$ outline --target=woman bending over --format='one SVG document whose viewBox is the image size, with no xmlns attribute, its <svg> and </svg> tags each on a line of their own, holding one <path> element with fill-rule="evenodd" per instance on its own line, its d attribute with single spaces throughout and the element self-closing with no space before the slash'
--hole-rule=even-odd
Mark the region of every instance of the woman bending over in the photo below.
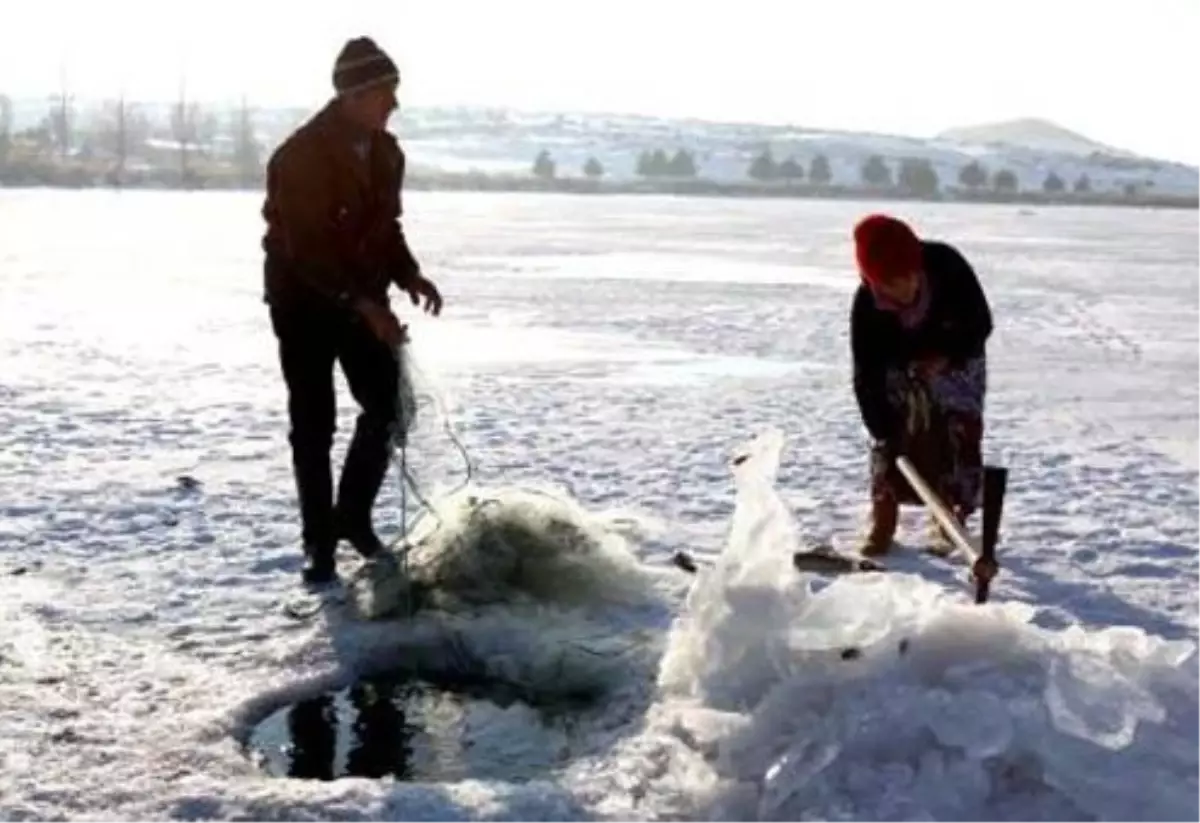
<svg viewBox="0 0 1200 823">
<path fill-rule="evenodd" d="M 895 536 L 900 505 L 922 503 L 895 465 L 895 458 L 904 455 L 962 523 L 977 508 L 982 476 L 981 446 L 986 385 L 986 343 L 993 329 L 990 307 L 975 272 L 960 252 L 946 243 L 920 239 L 906 223 L 886 215 L 872 215 L 859 222 L 853 233 L 861 282 L 853 301 L 850 330 L 854 388 L 863 423 L 874 442 L 871 451 L 871 524 L 860 551 L 867 556 L 887 553 Z M 932 551 L 948 551 L 948 537 L 931 521 Z"/>
</svg>

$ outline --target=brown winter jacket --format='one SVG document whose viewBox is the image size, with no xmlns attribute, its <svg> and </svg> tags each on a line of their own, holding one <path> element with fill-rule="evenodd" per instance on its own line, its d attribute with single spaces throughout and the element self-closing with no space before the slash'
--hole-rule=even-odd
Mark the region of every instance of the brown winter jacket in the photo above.
<svg viewBox="0 0 1200 823">
<path fill-rule="evenodd" d="M 276 148 L 267 165 L 267 195 L 261 212 L 268 225 L 262 244 L 265 252 L 265 300 L 275 306 L 294 298 L 325 299 L 348 306 L 361 297 L 385 303 L 391 282 L 403 287 L 419 276 L 419 266 L 408 245 L 401 226 L 401 193 L 406 159 L 395 138 L 386 131 L 371 133 L 362 131 L 343 117 L 334 99 Z"/>
</svg>

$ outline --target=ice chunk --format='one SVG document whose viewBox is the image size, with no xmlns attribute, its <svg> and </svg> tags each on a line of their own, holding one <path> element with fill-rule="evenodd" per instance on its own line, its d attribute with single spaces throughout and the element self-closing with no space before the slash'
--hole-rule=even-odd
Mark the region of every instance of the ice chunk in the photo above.
<svg viewBox="0 0 1200 823">
<path fill-rule="evenodd" d="M 1180 666 L 1196 652 L 1196 644 L 1188 640 L 1170 640 L 1149 635 L 1141 628 L 1129 626 L 1114 626 L 1102 630 L 1094 635 L 1094 644 L 1101 652 L 1109 654 L 1117 665 L 1131 664 L 1136 668 L 1142 665 L 1162 666 L 1172 668 Z"/>
<path fill-rule="evenodd" d="M 1035 623 L 1036 608 L 1014 603 L 970 604 L 967 594 L 912 575 L 846 576 L 814 591 L 811 577 L 786 568 L 787 559 L 799 544 L 791 518 L 772 487 L 781 444 L 773 434 L 755 441 L 735 469 L 738 503 L 725 551 L 710 569 L 703 571 L 669 634 L 658 677 L 664 704 L 686 698 L 686 705 L 720 711 L 721 722 L 674 738 L 704 757 L 713 770 L 703 810 L 769 819 L 1197 819 L 1197 661 L 1193 642 L 1163 640 L 1136 628 L 1046 628 Z"/>
<path fill-rule="evenodd" d="M 767 770 L 764 776 L 759 812 L 760 819 L 789 819 L 785 812 L 789 809 L 792 799 L 804 792 L 810 782 L 836 760 L 842 748 L 838 740 L 816 737 L 801 740 L 790 748 L 774 763 Z"/>
<path fill-rule="evenodd" d="M 1013 726 L 1007 703 L 996 695 L 980 688 L 973 688 L 952 695 L 939 691 L 935 711 L 931 713 L 930 727 L 943 745 L 960 749 L 970 758 L 979 760 L 1001 755 L 1013 742 Z"/>
<path fill-rule="evenodd" d="M 727 548 L 719 560 L 723 581 L 736 586 L 757 583 L 776 586 L 798 544 L 797 530 L 789 512 L 774 489 L 783 443 L 782 432 L 769 430 L 749 444 L 743 452 L 735 458 L 734 474 L 738 489 Z"/>
<path fill-rule="evenodd" d="M 729 738 L 738 732 L 748 721 L 747 716 L 737 713 L 711 710 L 701 706 L 683 708 L 674 716 L 671 728 L 674 734 L 708 759 L 717 756 L 718 743 Z"/>
<path fill-rule="evenodd" d="M 808 599 L 789 633 L 791 647 L 795 649 L 840 649 L 852 646 L 860 647 L 874 644 L 889 633 L 896 616 L 896 605 L 893 599 L 894 586 L 883 585 L 875 578 L 842 578 Z M 863 602 L 871 601 L 871 609 L 863 608 Z"/>
<path fill-rule="evenodd" d="M 1051 665 L 1045 695 L 1051 718 L 1056 727 L 1068 733 L 1113 750 L 1122 749 L 1131 744 L 1140 721 L 1163 722 L 1166 712 L 1151 694 L 1119 673 L 1105 661 L 1092 654 L 1079 653 L 1054 659 Z"/>
</svg>

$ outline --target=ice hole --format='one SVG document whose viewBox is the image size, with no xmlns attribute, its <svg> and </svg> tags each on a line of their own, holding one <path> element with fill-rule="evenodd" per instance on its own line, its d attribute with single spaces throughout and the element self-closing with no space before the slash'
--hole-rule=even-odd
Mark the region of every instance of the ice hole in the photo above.
<svg viewBox="0 0 1200 823">
<path fill-rule="evenodd" d="M 363 678 L 342 689 L 312 695 L 275 710 L 254 727 L 247 744 L 252 759 L 271 776 L 326 781 L 347 777 L 384 778 L 416 782 L 445 782 L 471 778 L 527 783 L 566 763 L 568 757 L 571 720 L 595 702 L 597 696 L 584 693 L 549 696 L 533 696 L 508 682 L 474 677 L 395 671 Z"/>
</svg>

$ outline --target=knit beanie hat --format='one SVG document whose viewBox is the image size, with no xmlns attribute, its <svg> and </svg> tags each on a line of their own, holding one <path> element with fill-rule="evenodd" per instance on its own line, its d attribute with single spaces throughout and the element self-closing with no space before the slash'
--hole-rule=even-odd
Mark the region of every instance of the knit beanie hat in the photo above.
<svg viewBox="0 0 1200 823">
<path fill-rule="evenodd" d="M 333 84 L 338 94 L 343 95 L 364 89 L 379 84 L 399 81 L 399 70 L 395 63 L 370 37 L 358 37 L 348 41 L 338 55 L 333 72 Z"/>
<path fill-rule="evenodd" d="M 854 235 L 856 258 L 862 278 L 870 285 L 889 281 L 920 270 L 923 264 L 923 250 L 921 242 L 912 229 L 903 221 L 887 215 L 873 214 L 861 220 L 854 229 Z"/>
</svg>

